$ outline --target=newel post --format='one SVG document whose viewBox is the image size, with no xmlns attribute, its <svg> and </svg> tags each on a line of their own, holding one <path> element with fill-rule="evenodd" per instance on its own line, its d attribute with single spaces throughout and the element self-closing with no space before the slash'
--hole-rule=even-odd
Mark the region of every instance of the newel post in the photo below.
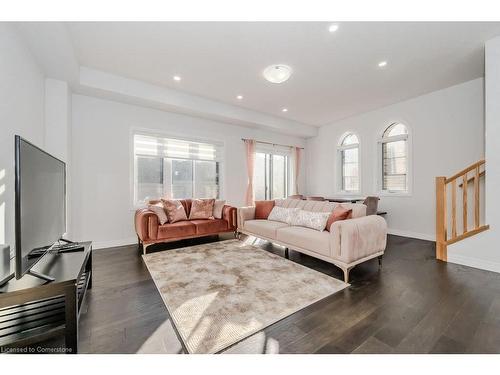
<svg viewBox="0 0 500 375">
<path fill-rule="evenodd" d="M 446 261 L 447 259 L 447 246 L 446 242 L 447 238 L 446 197 L 446 183 L 445 185 L 446 177 L 436 177 L 436 259 Z"/>
</svg>

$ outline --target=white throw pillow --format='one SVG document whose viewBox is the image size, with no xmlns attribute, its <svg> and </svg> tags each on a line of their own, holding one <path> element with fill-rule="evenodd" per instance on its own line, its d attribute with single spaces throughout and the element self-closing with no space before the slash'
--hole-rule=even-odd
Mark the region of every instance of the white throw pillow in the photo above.
<svg viewBox="0 0 500 375">
<path fill-rule="evenodd" d="M 293 217 L 297 211 L 301 210 L 297 208 L 287 208 L 276 206 L 274 206 L 271 212 L 268 217 L 268 220 L 281 222 L 289 224 L 292 222 Z"/>
<path fill-rule="evenodd" d="M 302 210 L 298 210 L 300 211 L 296 212 L 292 219 L 291 225 L 296 226 L 301 226 L 313 229 L 319 231 L 324 231 L 330 214 L 329 212 L 315 212 Z"/>
<path fill-rule="evenodd" d="M 217 219 L 222 219 L 222 212 L 223 208 L 226 203 L 226 201 L 224 200 L 215 200 L 214 206 L 213 209 L 213 217 Z"/>
</svg>

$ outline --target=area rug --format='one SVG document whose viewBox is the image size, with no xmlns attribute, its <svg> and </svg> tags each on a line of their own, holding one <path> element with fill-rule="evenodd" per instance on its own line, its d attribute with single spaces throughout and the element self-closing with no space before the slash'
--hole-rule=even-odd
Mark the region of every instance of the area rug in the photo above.
<svg viewBox="0 0 500 375">
<path fill-rule="evenodd" d="M 229 240 L 143 255 L 143 259 L 168 310 L 180 337 L 189 353 L 216 353 L 307 306 L 347 287 L 348 284 L 256 247 L 237 240 Z"/>
</svg>

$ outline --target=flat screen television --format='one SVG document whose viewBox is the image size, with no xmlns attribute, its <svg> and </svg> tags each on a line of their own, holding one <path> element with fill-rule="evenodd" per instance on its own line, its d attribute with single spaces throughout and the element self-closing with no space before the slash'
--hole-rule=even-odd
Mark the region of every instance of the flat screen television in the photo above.
<svg viewBox="0 0 500 375">
<path fill-rule="evenodd" d="M 20 278 L 27 273 L 66 232 L 66 168 L 65 163 L 22 138 L 16 134 L 15 139 L 15 231 L 16 265 L 16 279 Z"/>
</svg>

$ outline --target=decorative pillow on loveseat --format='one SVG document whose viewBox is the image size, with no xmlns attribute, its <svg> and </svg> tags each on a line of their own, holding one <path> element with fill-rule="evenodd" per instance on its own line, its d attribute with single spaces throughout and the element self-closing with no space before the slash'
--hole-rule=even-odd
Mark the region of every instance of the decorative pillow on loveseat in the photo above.
<svg viewBox="0 0 500 375">
<path fill-rule="evenodd" d="M 319 231 L 324 231 L 327 222 L 330 215 L 330 212 L 315 212 L 303 210 L 298 210 L 293 216 L 291 221 L 291 225 L 296 226 L 301 226 L 313 229 Z"/>
<path fill-rule="evenodd" d="M 187 215 L 184 207 L 181 202 L 182 201 L 176 200 L 169 200 L 161 199 L 163 204 L 168 218 L 169 223 L 174 223 L 180 221 L 187 220 Z"/>
<path fill-rule="evenodd" d="M 301 209 L 295 208 L 287 208 L 276 206 L 274 206 L 271 211 L 267 219 L 272 221 L 276 221 L 285 223 L 290 224 L 295 213 Z"/>
<path fill-rule="evenodd" d="M 148 204 L 148 209 L 152 211 L 157 215 L 160 225 L 162 225 L 168 222 L 168 218 L 162 202 L 157 202 L 159 203 L 152 204 Z"/>
<path fill-rule="evenodd" d="M 269 216 L 275 204 L 275 200 L 263 200 L 261 201 L 255 201 L 255 219 L 268 219 Z"/>
<path fill-rule="evenodd" d="M 226 202 L 225 200 L 215 200 L 213 208 L 213 217 L 216 219 L 222 219 L 223 213 L 223 209 Z"/>
<path fill-rule="evenodd" d="M 193 199 L 190 211 L 189 220 L 198 219 L 214 219 L 213 215 L 215 199 Z"/>
</svg>

